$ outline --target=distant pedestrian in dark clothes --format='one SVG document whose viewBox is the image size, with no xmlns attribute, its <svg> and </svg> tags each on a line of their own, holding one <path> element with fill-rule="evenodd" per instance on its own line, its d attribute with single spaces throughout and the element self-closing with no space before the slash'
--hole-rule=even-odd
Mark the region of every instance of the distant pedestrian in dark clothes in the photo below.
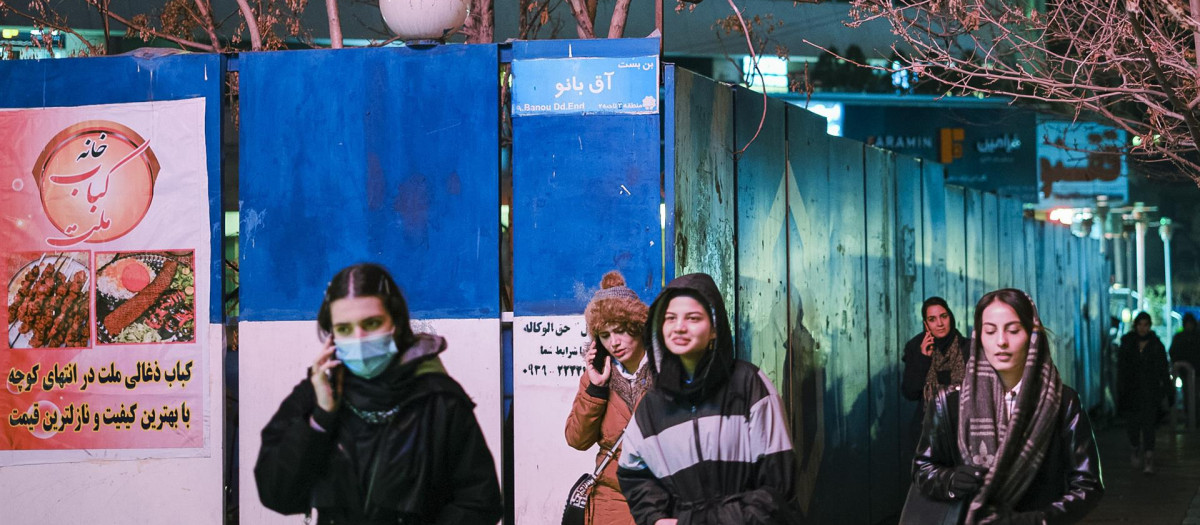
<svg viewBox="0 0 1200 525">
<path fill-rule="evenodd" d="M 1169 353 L 1172 363 L 1188 363 L 1195 371 L 1200 372 L 1200 333 L 1197 329 L 1197 319 L 1192 313 L 1186 313 L 1183 319 L 1183 330 L 1174 336 Z M 1185 408 L 1196 401 L 1196 394 L 1194 390 L 1194 385 L 1184 384 Z"/>
<path fill-rule="evenodd" d="M 1187 313 L 1183 318 L 1183 330 L 1174 336 L 1170 349 L 1170 358 L 1173 363 L 1182 362 L 1187 362 L 1195 369 L 1200 363 L 1200 333 L 1197 329 L 1197 319 L 1192 313 Z"/>
<path fill-rule="evenodd" d="M 1170 380 L 1166 351 L 1160 340 L 1151 330 L 1151 317 L 1143 311 L 1135 317 L 1135 329 L 1122 337 L 1119 353 L 1118 378 L 1118 389 L 1120 407 L 1128 419 L 1128 433 L 1131 444 L 1131 462 L 1135 468 L 1142 468 L 1145 474 L 1154 474 L 1155 429 L 1161 405 L 1168 392 Z"/>
<path fill-rule="evenodd" d="M 905 367 L 902 383 L 902 394 L 909 400 L 918 401 L 917 410 L 910 424 L 910 433 L 915 437 L 920 435 L 925 405 L 936 393 L 937 389 L 961 385 L 965 372 L 965 364 L 969 355 L 968 342 L 957 329 L 955 318 L 944 299 L 934 296 L 925 300 L 922 306 L 922 319 L 924 330 L 908 341 L 904 349 L 903 359 Z"/>
</svg>

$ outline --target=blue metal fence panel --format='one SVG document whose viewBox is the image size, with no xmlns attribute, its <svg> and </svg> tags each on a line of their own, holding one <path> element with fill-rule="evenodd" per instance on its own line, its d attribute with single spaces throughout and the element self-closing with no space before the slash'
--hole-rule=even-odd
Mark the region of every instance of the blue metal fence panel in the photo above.
<svg viewBox="0 0 1200 525">
<path fill-rule="evenodd" d="M 922 331 L 920 306 L 924 299 L 924 272 L 921 255 L 924 251 L 923 233 L 921 160 L 907 156 L 896 156 L 896 245 L 897 295 L 895 300 L 897 315 L 898 352 L 902 354 L 903 346 L 907 340 Z M 901 486 L 905 486 L 910 477 L 909 470 L 921 423 L 915 418 L 919 403 L 900 397 L 899 402 L 899 411 L 901 419 L 901 432 L 898 452 L 901 464 L 907 466 L 896 474 L 901 478 Z"/>
<path fill-rule="evenodd" d="M 896 286 L 896 248 L 895 239 L 896 165 L 894 153 L 867 146 L 864 150 L 864 202 L 866 239 L 865 254 L 867 268 L 866 279 L 866 326 L 869 374 L 869 472 L 880 473 L 869 478 L 869 522 L 877 523 L 899 511 L 903 503 L 902 482 L 908 465 L 903 464 L 899 451 L 900 435 L 903 428 L 900 407 L 900 379 L 902 375 L 901 356 L 904 343 L 897 331 Z"/>
<path fill-rule="evenodd" d="M 221 94 L 224 81 L 224 58 L 214 54 L 183 54 L 154 58 L 142 58 L 131 56 L 97 57 L 45 60 L 6 61 L 0 71 L 0 108 L 29 108 L 92 105 L 172 100 L 203 97 L 205 101 L 205 142 L 209 183 L 208 195 L 211 236 L 210 322 L 219 323 L 223 317 L 222 237 L 223 221 L 221 202 Z"/>
<path fill-rule="evenodd" d="M 976 303 L 982 296 L 990 290 L 986 290 L 985 273 L 984 263 L 985 259 L 983 229 L 983 192 L 968 188 L 965 192 L 965 210 L 967 261 L 967 302 L 970 313 L 965 316 L 962 324 L 972 329 L 977 328 L 973 326 L 973 310 Z"/>
<path fill-rule="evenodd" d="M 968 295 L 968 253 L 967 248 L 966 205 L 964 187 L 948 184 L 945 188 L 947 241 L 944 246 L 948 277 L 946 290 L 934 291 L 929 295 L 939 295 L 946 300 L 955 316 L 958 329 L 966 334 L 966 326 L 970 323 L 968 309 L 974 305 Z"/>
<path fill-rule="evenodd" d="M 794 446 L 799 460 L 796 491 L 800 507 L 806 515 L 813 516 L 823 501 L 825 506 L 837 505 L 823 477 L 829 470 L 824 460 L 827 440 L 827 428 L 832 428 L 837 416 L 826 408 L 826 396 L 832 396 L 830 385 L 837 384 L 827 372 L 821 350 L 829 348 L 826 320 L 837 307 L 830 296 L 831 286 L 824 273 L 831 263 L 829 216 L 832 210 L 829 174 L 829 136 L 825 134 L 825 122 L 807 111 L 790 105 L 787 109 L 789 178 L 788 221 L 788 300 L 791 319 L 788 328 L 788 355 L 785 368 L 787 372 L 781 389 L 788 411 Z"/>
<path fill-rule="evenodd" d="M 677 163 L 676 149 L 679 145 L 676 136 L 679 126 L 677 116 L 678 93 L 676 87 L 676 75 L 681 71 L 673 64 L 666 64 L 663 68 L 663 83 L 662 108 L 664 112 L 663 119 L 663 150 L 662 161 L 663 165 L 662 184 L 663 200 L 660 212 L 661 225 L 663 229 L 661 239 L 663 276 L 660 285 L 664 285 L 676 276 L 676 254 L 674 249 L 670 249 L 676 236 L 677 221 L 675 217 L 676 201 L 676 167 Z"/>
<path fill-rule="evenodd" d="M 513 279 L 515 315 L 581 314 L 597 284 L 597 277 L 614 268 L 622 270 L 629 286 L 648 302 L 653 299 L 661 287 L 663 261 L 659 213 L 661 133 L 658 114 L 633 115 L 555 115 L 518 117 L 513 120 Z M 656 38 L 612 43 L 601 41 L 542 41 L 516 42 L 513 46 L 513 61 L 592 56 L 640 56 L 659 53 Z"/>
<path fill-rule="evenodd" d="M 493 45 L 447 45 L 425 50 L 397 48 L 250 53 L 240 55 L 240 160 L 242 317 L 249 321 L 312 319 L 329 278 L 342 267 L 361 261 L 377 261 L 390 268 L 407 294 L 415 318 L 478 318 L 499 316 L 499 151 L 498 48 Z"/>
<path fill-rule="evenodd" d="M 674 147 L 675 205 L 667 208 L 669 219 L 675 223 L 672 252 L 675 257 L 674 273 L 678 275 L 697 272 L 710 273 L 726 298 L 733 298 L 736 289 L 735 262 L 735 193 L 733 149 L 733 92 L 729 88 L 687 70 L 677 69 L 675 77 L 676 87 L 674 130 L 677 142 Z"/>
<path fill-rule="evenodd" d="M 984 252 L 983 271 L 982 279 L 984 292 L 989 292 L 998 288 L 1000 267 L 1000 246 L 998 216 L 999 204 L 996 194 L 992 193 L 984 193 L 982 204 L 982 228 Z"/>
<path fill-rule="evenodd" d="M 830 137 L 830 210 L 822 225 L 833 232 L 826 248 L 830 254 L 829 265 L 809 277 L 827 279 L 830 288 L 819 340 L 827 349 L 826 375 L 829 382 L 825 400 L 827 445 L 822 480 L 828 489 L 823 500 L 829 502 L 844 501 L 844 493 L 865 494 L 870 489 L 866 478 L 855 474 L 869 471 L 869 377 L 861 371 L 869 370 L 865 318 L 867 296 L 862 284 L 866 281 L 865 240 L 862 211 L 864 187 L 862 143 L 836 137 Z M 841 504 L 821 507 L 820 514 L 829 522 L 864 523 L 868 520 L 870 506 Z"/>
<path fill-rule="evenodd" d="M 946 252 L 945 248 L 949 240 L 947 228 L 945 193 L 945 169 L 942 165 L 926 161 L 922 163 L 922 221 L 924 229 L 924 242 L 923 251 L 920 256 L 924 273 L 924 296 L 945 294 L 950 284 L 947 274 Z"/>
<path fill-rule="evenodd" d="M 787 303 L 787 250 L 786 221 L 788 193 L 786 171 L 785 103 L 781 100 L 768 98 L 744 88 L 734 91 L 735 147 L 746 149 L 736 162 L 737 292 L 736 299 L 737 349 L 738 357 L 758 365 L 775 383 L 779 383 L 784 366 L 788 314 Z"/>
</svg>

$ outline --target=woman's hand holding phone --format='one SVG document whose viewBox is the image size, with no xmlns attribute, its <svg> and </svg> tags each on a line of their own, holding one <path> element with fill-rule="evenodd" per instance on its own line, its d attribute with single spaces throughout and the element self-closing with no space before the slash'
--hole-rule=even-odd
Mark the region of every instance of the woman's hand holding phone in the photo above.
<svg viewBox="0 0 1200 525">
<path fill-rule="evenodd" d="M 935 340 L 931 332 L 927 330 L 922 341 L 921 346 L 921 351 L 923 355 L 928 357 L 932 355 Z"/>
<path fill-rule="evenodd" d="M 595 365 L 597 353 L 600 351 L 597 347 L 596 342 L 592 341 L 585 356 L 585 368 L 590 382 L 594 385 L 603 387 L 606 386 L 611 374 L 611 365 L 608 359 L 602 359 L 602 369 L 598 370 Z"/>
<path fill-rule="evenodd" d="M 321 409 L 327 412 L 332 412 L 337 409 L 338 401 L 333 384 L 333 380 L 335 376 L 339 384 L 339 392 L 342 369 L 337 367 L 342 363 L 335 358 L 336 347 L 333 342 L 333 337 L 331 333 L 324 343 L 322 351 L 314 362 L 310 370 L 310 378 L 316 394 L 317 403 Z"/>
</svg>

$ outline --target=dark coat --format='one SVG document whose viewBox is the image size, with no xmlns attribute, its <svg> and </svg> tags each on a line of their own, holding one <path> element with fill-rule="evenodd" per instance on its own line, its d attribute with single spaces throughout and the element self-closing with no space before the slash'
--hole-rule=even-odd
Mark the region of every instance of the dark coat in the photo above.
<svg viewBox="0 0 1200 525">
<path fill-rule="evenodd" d="M 1118 355 L 1118 402 L 1122 412 L 1138 414 L 1153 414 L 1153 420 L 1157 419 L 1157 412 L 1171 385 L 1169 367 L 1165 347 L 1155 334 L 1150 334 L 1145 349 L 1139 352 L 1138 347 L 1139 338 L 1135 332 L 1129 332 L 1122 337 Z"/>
<path fill-rule="evenodd" d="M 300 381 L 262 432 L 262 445 L 254 471 L 261 501 L 266 507 L 284 514 L 306 513 L 317 507 L 320 524 L 495 524 L 502 515 L 503 509 L 494 463 L 473 413 L 473 403 L 458 383 L 443 372 L 437 358 L 429 358 L 407 370 L 384 372 L 396 382 L 389 391 L 400 411 L 389 422 L 371 425 L 344 407 L 334 414 L 330 428 L 318 431 L 310 420 L 317 408 L 314 388 L 309 380 Z M 348 399 L 351 381 L 347 373 Z"/>
<path fill-rule="evenodd" d="M 1072 523 L 1081 519 L 1097 505 L 1104 492 L 1098 452 L 1089 419 L 1074 390 L 1064 385 L 1055 433 L 1043 461 L 1030 486 L 1012 509 L 1017 512 L 1042 512 L 1047 524 Z M 951 500 L 950 481 L 955 466 L 964 464 L 957 443 L 959 412 L 959 391 L 953 391 L 934 398 L 929 404 L 913 465 L 913 481 L 924 494 L 936 499 Z"/>
<path fill-rule="evenodd" d="M 767 377 L 754 365 L 733 359 L 733 345 L 724 303 L 710 276 L 693 273 L 673 280 L 651 307 L 646 346 L 656 373 L 654 388 L 645 394 L 627 428 L 617 475 L 635 521 L 640 525 L 651 525 L 661 518 L 673 518 L 690 525 L 738 525 L 795 523 L 794 490 L 795 455 L 786 430 L 787 424 L 780 397 Z M 670 300 L 681 294 L 699 298 L 708 309 L 717 332 L 715 344 L 700 360 L 690 383 L 674 355 L 662 343 L 662 314 Z"/>
</svg>

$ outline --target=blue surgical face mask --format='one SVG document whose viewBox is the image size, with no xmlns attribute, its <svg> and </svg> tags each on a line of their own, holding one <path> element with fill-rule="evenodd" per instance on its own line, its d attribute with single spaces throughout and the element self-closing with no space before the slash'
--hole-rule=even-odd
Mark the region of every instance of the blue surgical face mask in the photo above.
<svg viewBox="0 0 1200 525">
<path fill-rule="evenodd" d="M 337 359 L 353 374 L 364 379 L 372 379 L 384 371 L 398 351 L 392 332 L 380 334 L 359 339 L 344 339 L 335 341 L 336 350 L 335 354 Z"/>
</svg>

